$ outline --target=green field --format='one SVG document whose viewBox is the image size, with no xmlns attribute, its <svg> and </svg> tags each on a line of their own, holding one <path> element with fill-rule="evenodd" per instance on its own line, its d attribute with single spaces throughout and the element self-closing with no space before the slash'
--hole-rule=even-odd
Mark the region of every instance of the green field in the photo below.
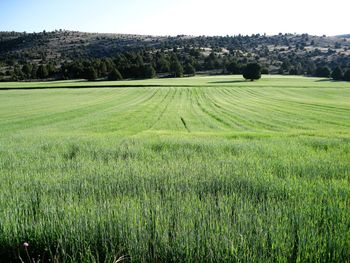
<svg viewBox="0 0 350 263">
<path fill-rule="evenodd" d="M 115 262 L 119 259 L 135 262 L 350 262 L 350 83 L 299 77 L 267 77 L 255 82 L 247 82 L 238 77 L 219 76 L 135 81 L 105 82 L 70 81 L 33 83 L 0 83 L 0 262 L 87 262 Z M 23 242 L 30 242 L 27 251 L 22 247 Z"/>
</svg>

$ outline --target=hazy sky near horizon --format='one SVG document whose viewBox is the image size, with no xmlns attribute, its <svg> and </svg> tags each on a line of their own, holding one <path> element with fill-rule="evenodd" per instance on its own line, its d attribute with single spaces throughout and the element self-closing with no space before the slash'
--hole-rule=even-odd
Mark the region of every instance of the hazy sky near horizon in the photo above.
<svg viewBox="0 0 350 263">
<path fill-rule="evenodd" d="M 333 35 L 350 33 L 350 21 L 349 16 L 350 0 L 263 0 L 238 0 L 219 0 L 213 1 L 203 0 L 73 0 L 0 0 L 0 31 L 38 32 L 43 30 L 50 31 L 57 29 L 75 30 L 89 32 L 112 33 L 148 34 L 157 35 L 176 35 L 180 34 L 193 35 L 228 35 L 262 33 L 272 34 L 283 33 L 306 33 L 318 35 Z"/>
</svg>

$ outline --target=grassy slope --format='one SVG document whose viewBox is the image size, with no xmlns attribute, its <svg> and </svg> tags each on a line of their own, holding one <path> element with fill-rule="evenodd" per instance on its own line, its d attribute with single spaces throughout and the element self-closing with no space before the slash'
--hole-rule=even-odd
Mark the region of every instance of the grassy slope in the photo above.
<svg viewBox="0 0 350 263">
<path fill-rule="evenodd" d="M 58 258 L 62 261 L 78 260 L 91 261 L 98 258 L 112 262 L 114 257 L 128 255 L 135 261 L 247 261 L 324 260 L 343 261 L 350 256 L 349 202 L 350 140 L 350 84 L 298 77 L 268 77 L 257 82 L 242 82 L 238 77 L 220 77 L 108 82 L 0 83 L 0 88 L 37 87 L 60 87 L 61 89 L 9 90 L 0 91 L 0 257 L 7 260 L 25 252 L 17 247 L 24 241 L 31 242 L 30 253 L 37 259 L 44 251 L 44 257 Z M 67 89 L 63 87 L 83 85 L 128 85 L 136 88 L 114 88 Z"/>
<path fill-rule="evenodd" d="M 64 135 L 96 135 L 103 136 L 107 134 L 158 134 L 162 132 L 175 134 L 180 133 L 219 135 L 230 135 L 241 132 L 283 135 L 287 133 L 301 133 L 322 134 L 336 136 L 349 135 L 349 118 L 350 84 L 345 82 L 329 82 L 318 79 L 296 78 L 282 78 L 270 77 L 257 82 L 245 82 L 237 78 L 223 77 L 196 77 L 198 78 L 179 79 L 112 82 L 70 82 L 32 83 L 1 83 L 0 89 L 6 87 L 29 87 L 38 89 L 33 91 L 17 90 L 2 91 L 0 110 L 1 121 L 0 126 L 2 133 L 32 132 L 36 134 L 42 130 L 44 136 L 48 129 L 53 133 Z M 43 87 L 66 87 L 76 85 L 96 86 L 100 85 L 137 86 L 137 88 L 121 88 L 61 89 L 39 89 Z M 181 119 L 185 121 L 187 130 Z"/>
</svg>

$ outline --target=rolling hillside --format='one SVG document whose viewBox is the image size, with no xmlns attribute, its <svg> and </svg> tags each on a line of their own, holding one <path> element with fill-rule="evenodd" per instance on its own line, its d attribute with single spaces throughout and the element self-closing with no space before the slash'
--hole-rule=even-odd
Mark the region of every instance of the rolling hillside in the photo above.
<svg viewBox="0 0 350 263">
<path fill-rule="evenodd" d="M 274 74 L 313 75 L 317 66 L 327 66 L 333 69 L 337 66 L 341 66 L 344 70 L 350 67 L 350 40 L 346 38 L 320 36 L 285 34 L 281 34 L 273 36 L 259 35 L 246 36 L 206 37 L 182 36 L 170 37 L 110 34 L 86 33 L 60 30 L 62 31 L 34 33 L 0 32 L 0 76 L 5 80 L 15 80 L 45 78 L 67 78 L 62 71 L 62 66 L 74 61 L 83 61 L 94 64 L 97 71 L 101 70 L 101 63 L 108 65 L 114 62 L 119 70 L 125 67 L 144 64 L 153 66 L 158 74 L 169 72 L 168 66 L 164 66 L 164 59 L 171 61 L 170 57 L 175 55 L 183 66 L 190 64 L 198 71 L 217 73 L 228 72 L 227 69 L 230 63 L 237 62 L 243 65 L 250 61 L 258 61 L 266 70 L 264 71 Z M 48 66 L 48 75 L 41 76 L 35 72 L 40 65 Z M 106 77 L 103 70 L 101 76 Z M 35 74 L 31 72 L 34 66 Z"/>
</svg>

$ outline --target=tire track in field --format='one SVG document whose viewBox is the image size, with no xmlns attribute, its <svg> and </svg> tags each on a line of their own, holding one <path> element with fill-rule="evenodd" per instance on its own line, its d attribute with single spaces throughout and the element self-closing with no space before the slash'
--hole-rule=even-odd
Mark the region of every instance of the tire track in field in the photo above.
<svg viewBox="0 0 350 263">
<path fill-rule="evenodd" d="M 338 126 L 341 125 L 341 126 L 350 127 L 346 124 L 346 120 L 342 121 L 341 120 L 335 121 L 331 121 L 328 119 L 324 118 L 324 114 L 332 118 L 337 118 L 341 117 L 334 111 L 327 110 L 323 110 L 319 111 L 317 107 L 312 107 L 312 103 L 309 104 L 305 102 L 301 102 L 301 107 L 299 106 L 299 102 L 297 101 L 275 98 L 270 97 L 268 98 L 263 98 L 263 96 L 259 96 L 264 100 L 260 103 L 265 104 L 265 108 L 269 108 L 272 112 L 277 113 L 284 113 L 280 115 L 286 119 L 286 126 L 296 128 L 309 129 L 309 127 L 300 124 L 295 122 L 290 121 L 292 116 L 298 116 L 298 120 L 303 124 L 307 124 L 309 122 L 305 122 L 306 119 L 314 121 L 316 123 L 320 123 L 320 122 Z M 323 116 L 317 117 L 316 113 L 319 113 L 322 112 Z M 332 109 L 338 109 L 335 107 L 331 106 Z M 342 114 L 342 118 L 345 118 L 344 114 Z M 326 104 L 321 106 L 327 106 Z M 315 105 L 320 105 L 319 103 Z M 350 111 L 349 114 L 350 117 Z"/>
<path fill-rule="evenodd" d="M 289 128 L 294 129 L 303 129 L 301 130 L 309 129 L 309 127 L 305 126 L 306 122 L 305 121 L 307 117 L 305 116 L 305 112 L 300 113 L 299 111 L 295 111 L 295 109 L 290 109 L 289 104 L 287 103 L 281 103 L 273 97 L 273 93 L 268 96 L 262 92 L 256 92 L 256 90 L 248 90 L 247 93 L 251 94 L 252 97 L 259 97 L 259 101 L 256 102 L 261 105 L 263 110 L 260 115 L 265 117 L 266 115 L 276 123 L 280 123 L 283 129 Z M 296 118 L 294 117 L 299 116 Z"/>
<path fill-rule="evenodd" d="M 258 106 L 256 105 L 262 106 L 263 111 L 260 112 L 260 116 L 264 116 L 266 120 L 266 116 L 267 116 L 274 121 L 274 123 L 279 125 L 280 129 L 278 130 L 285 130 L 285 128 L 300 129 L 305 129 L 305 126 L 302 125 L 294 121 L 294 122 L 290 121 L 292 116 L 291 111 L 286 110 L 286 109 L 285 105 L 279 105 L 272 103 L 271 99 L 270 97 L 266 98 L 266 97 L 251 90 L 247 90 L 248 95 L 251 99 L 249 100 L 254 100 L 255 104 L 252 106 Z M 258 96 L 259 100 L 256 99 Z"/>
<path fill-rule="evenodd" d="M 150 93 L 146 91 L 142 92 L 135 92 L 130 90 L 130 94 L 134 96 L 132 100 L 123 100 L 122 104 L 114 105 L 108 109 L 109 113 L 105 112 L 103 120 L 100 119 L 98 124 L 106 130 L 113 131 L 123 130 L 127 127 L 128 130 L 133 130 L 133 128 L 137 127 L 137 130 L 143 129 L 140 123 L 144 124 L 144 117 L 143 122 L 135 121 L 145 116 L 145 111 L 148 111 L 148 105 L 152 105 L 152 103 L 148 103 L 161 91 L 158 89 L 154 89 L 150 96 L 143 96 Z M 135 120 L 130 126 L 130 118 Z M 95 114 L 96 116 L 101 115 L 101 112 Z M 125 114 L 129 115 L 126 119 Z M 114 125 L 118 122 L 118 126 Z M 116 107 L 118 109 L 116 112 Z M 116 118 L 114 120 L 113 116 Z"/>
<path fill-rule="evenodd" d="M 101 107 L 101 102 L 108 101 L 109 96 L 105 96 L 97 101 L 94 99 L 93 104 L 85 103 L 81 107 L 81 105 L 75 108 L 68 110 L 64 110 L 64 107 L 58 112 L 49 113 L 41 114 L 38 116 L 25 117 L 19 120 L 17 120 L 11 123 L 11 121 L 7 126 L 9 130 L 18 128 L 25 127 L 21 129 L 29 129 L 34 128 L 38 126 L 46 126 L 52 124 L 58 124 L 65 121 L 70 120 L 74 120 L 88 114 L 90 114 L 91 110 L 97 110 L 102 107 L 106 107 L 103 103 Z M 1 131 L 7 130 L 6 128 Z M 3 122 L 0 124 L 4 124 Z M 44 112 L 46 111 L 41 111 Z"/>
<path fill-rule="evenodd" d="M 7 119 L 2 118 L 2 122 L 11 121 L 16 118 L 19 122 L 17 115 L 21 116 L 25 115 L 32 114 L 32 118 L 34 119 L 41 116 L 49 109 L 53 106 L 56 106 L 57 101 L 64 100 L 68 96 L 77 95 L 74 93 L 70 93 L 66 94 L 64 93 L 54 94 L 60 96 L 57 100 L 57 96 L 52 96 L 45 100 L 35 101 L 31 100 L 23 100 L 25 101 L 16 107 L 20 109 L 18 110 L 16 109 L 15 114 L 6 116 Z M 81 98 L 77 103 L 74 101 L 69 102 L 74 105 L 70 110 L 76 110 L 85 107 L 90 107 L 92 103 L 94 105 L 99 104 L 108 100 L 109 94 L 105 94 L 107 95 L 102 96 L 98 99 L 86 101 L 81 101 Z M 60 109 L 62 113 L 66 109 L 66 104 L 65 107 Z M 29 116 L 21 118 L 27 120 Z M 39 93 L 34 95 L 43 95 Z M 83 94 L 86 95 L 93 92 L 90 92 L 86 94 Z M 30 112 L 27 108 L 31 108 Z M 36 105 L 33 107 L 33 103 Z M 59 113 L 58 111 L 53 113 Z M 23 111 L 18 111 L 21 109 Z M 51 99 L 54 98 L 55 100 Z"/>
<path fill-rule="evenodd" d="M 197 93 L 196 100 L 196 102 L 198 106 L 204 114 L 208 116 L 213 120 L 219 123 L 225 127 L 231 129 L 231 124 L 207 110 L 200 101 L 201 95 Z"/>
<path fill-rule="evenodd" d="M 121 108 L 121 111 L 125 111 L 128 108 L 132 108 L 135 106 L 133 105 L 138 105 L 149 99 L 149 97 L 143 97 L 144 93 L 136 93 L 128 91 L 122 97 L 118 96 L 116 102 L 116 95 L 120 95 L 113 92 L 112 91 L 109 95 L 108 100 L 102 101 L 98 104 L 102 105 L 97 109 L 92 111 L 85 116 L 81 117 L 81 119 L 83 119 L 87 117 L 88 120 L 93 119 L 90 117 L 95 116 L 95 117 L 100 115 L 105 116 L 106 119 L 108 115 L 108 112 L 114 112 L 114 111 L 116 107 Z M 152 97 L 159 91 L 156 91 L 149 96 Z"/>
<path fill-rule="evenodd" d="M 309 96 L 305 97 L 300 97 L 300 94 L 290 94 L 290 92 L 282 92 L 278 89 L 279 95 L 283 95 L 283 99 L 281 98 L 277 98 L 275 95 L 274 97 L 270 95 L 268 99 L 271 101 L 271 100 L 276 101 L 280 103 L 283 103 L 283 105 L 296 104 L 303 106 L 306 108 L 313 108 L 311 109 L 317 108 L 319 112 L 320 111 L 327 113 L 331 110 L 335 112 L 350 114 L 350 108 L 339 107 L 334 105 L 327 105 L 318 103 L 310 102 L 304 102 L 301 100 L 305 100 L 313 97 Z M 267 94 L 259 93 L 260 97 L 266 99 Z M 299 95 L 299 99 L 295 100 L 295 95 Z M 290 97 L 292 99 L 286 99 L 286 97 Z M 254 90 L 250 90 L 251 93 Z M 277 96 L 280 97 L 282 96 Z"/>
<path fill-rule="evenodd" d="M 208 127 L 211 129 L 222 129 L 218 126 L 213 124 L 212 119 L 212 118 L 205 113 L 203 111 L 199 106 L 197 102 L 198 93 L 199 89 L 197 88 L 191 90 L 190 101 L 194 114 L 194 118 L 199 121 L 201 127 L 202 126 Z M 205 117 L 208 121 L 207 123 L 204 119 Z M 208 123 L 209 121 L 209 125 Z"/>
<path fill-rule="evenodd" d="M 243 111 L 249 111 L 244 104 L 240 102 L 238 104 L 238 98 L 242 95 L 239 93 L 233 97 L 231 93 L 226 94 L 222 94 L 219 98 L 216 98 L 218 94 L 222 93 L 222 89 L 216 89 L 214 94 L 210 94 L 210 96 L 206 96 L 206 100 L 210 101 L 212 106 L 217 113 L 224 116 L 229 120 L 237 127 L 238 127 L 242 130 L 247 130 L 252 128 L 256 128 L 257 120 L 250 120 L 249 118 L 241 116 Z M 248 116 L 252 115 L 250 111 L 247 115 Z M 273 128 L 270 125 L 269 128 Z"/>
<path fill-rule="evenodd" d="M 101 114 L 101 110 L 104 111 L 115 107 L 115 96 L 110 96 L 116 93 L 108 93 L 106 96 L 100 97 L 92 103 L 85 103 L 77 108 L 64 111 L 64 108 L 59 112 L 57 112 L 29 118 L 30 119 L 26 118 L 20 121 L 17 121 L 9 126 L 8 130 L 17 129 L 15 128 L 20 126 L 21 130 L 35 129 L 37 127 L 43 127 L 48 126 L 54 124 L 54 126 L 59 126 L 62 124 L 67 127 L 67 122 L 74 122 L 74 126 L 78 124 L 78 120 L 91 119 L 92 114 L 95 116 Z M 129 97 L 130 93 L 126 92 L 119 100 L 125 104 L 130 104 L 130 100 L 125 100 L 125 97 Z M 144 94 L 139 94 L 135 93 L 134 101 L 138 99 Z M 151 97 L 155 95 L 154 92 Z M 146 100 L 149 98 L 147 96 Z M 2 128 L 2 133 L 4 130 Z"/>
<path fill-rule="evenodd" d="M 238 113 L 236 110 L 235 112 L 230 109 L 225 107 L 222 105 L 222 101 L 218 102 L 214 101 L 215 100 L 211 97 L 210 97 L 207 95 L 205 99 L 211 103 L 212 107 L 213 110 L 218 114 L 227 118 L 224 118 L 230 121 L 230 123 L 231 123 L 235 124 L 234 125 L 242 130 L 244 130 L 248 129 L 249 126 L 247 126 L 247 121 L 239 117 Z M 232 104 L 230 104 L 228 105 L 232 107 Z M 232 128 L 232 124 L 231 124 L 231 128 Z"/>
<path fill-rule="evenodd" d="M 207 130 L 204 128 L 207 127 L 207 123 L 206 123 L 200 118 L 198 113 L 196 110 L 196 103 L 194 103 L 194 100 L 198 91 L 198 88 L 184 88 L 186 89 L 182 89 L 180 95 L 180 99 L 181 103 L 180 104 L 177 108 L 177 118 L 181 119 L 182 128 L 184 128 L 187 132 L 191 132 L 196 130 L 197 129 L 201 131 Z"/>
<path fill-rule="evenodd" d="M 271 121 L 271 117 L 266 114 L 261 112 L 261 109 L 255 107 L 260 103 L 260 98 L 253 96 L 248 100 L 250 104 L 242 102 L 236 103 L 232 103 L 232 101 L 238 102 L 236 98 L 244 96 L 244 101 L 247 101 L 248 97 L 245 90 L 240 92 L 233 100 L 232 98 L 232 94 L 226 90 L 220 90 L 225 96 L 220 97 L 220 102 L 224 102 L 220 105 L 214 101 L 217 98 L 213 97 L 213 104 L 217 107 L 222 109 L 223 113 L 232 118 L 234 116 L 242 122 L 246 124 L 246 129 L 257 128 L 262 129 L 266 129 L 270 130 L 279 131 L 283 130 L 285 123 L 275 120 Z M 252 109 L 251 104 L 253 100 L 254 106 Z M 224 105 L 228 105 L 228 107 L 224 107 Z M 247 116 L 245 117 L 241 115 Z"/>
<path fill-rule="evenodd" d="M 287 117 L 290 122 L 290 117 L 297 116 L 299 121 L 304 125 L 301 126 L 305 129 L 309 129 L 314 126 L 309 127 L 304 124 L 310 124 L 310 121 L 319 124 L 323 123 L 332 125 L 339 126 L 349 127 L 346 116 L 350 116 L 350 110 L 345 108 L 340 107 L 340 111 L 336 106 L 331 106 L 317 103 L 296 101 L 294 94 L 287 93 L 283 92 L 283 99 L 274 97 L 269 97 L 269 101 L 265 103 L 267 103 L 269 107 L 277 112 L 287 112 L 288 116 Z M 299 99 L 302 100 L 308 99 L 310 95 Z M 289 100 L 284 98 L 288 96 L 292 98 Z M 344 114 L 344 108 L 349 114 Z M 271 103 L 272 100 L 275 103 Z M 329 118 L 325 118 L 326 115 Z M 342 120 L 338 119 L 341 118 Z"/>
<path fill-rule="evenodd" d="M 211 93 L 211 96 L 206 98 L 209 102 L 210 101 L 214 108 L 221 114 L 226 116 L 226 117 L 237 125 L 244 130 L 249 129 L 247 128 L 251 125 L 250 124 L 245 117 L 245 119 L 241 117 L 238 113 L 242 110 L 242 106 L 244 105 L 238 104 L 236 99 L 237 97 L 232 98 L 232 94 L 228 94 L 228 96 L 220 96 L 220 99 L 216 99 Z M 224 107 L 227 105 L 229 107 Z M 232 109 L 237 108 L 237 110 Z M 237 107 L 237 105 L 241 106 Z M 221 92 L 221 90 L 218 91 Z M 213 94 L 216 95 L 218 94 Z M 222 103 L 225 102 L 227 103 Z"/>
<path fill-rule="evenodd" d="M 153 129 L 156 125 L 162 118 L 169 107 L 170 103 L 166 103 L 166 99 L 168 98 L 171 93 L 173 93 L 171 97 L 170 96 L 170 101 L 172 101 L 174 99 L 177 92 L 177 89 L 173 90 L 172 88 L 168 88 L 168 90 L 165 96 L 159 103 L 159 107 L 162 106 L 163 103 L 165 103 L 165 105 L 160 112 L 160 113 L 156 119 L 151 125 L 148 129 L 148 130 Z"/>
<path fill-rule="evenodd" d="M 193 115 L 190 97 L 191 97 L 191 89 L 189 88 L 182 88 L 180 91 L 180 102 L 177 108 L 177 115 L 174 117 L 180 120 L 181 125 L 180 127 L 190 133 L 191 132 L 189 124 L 191 121 L 194 122 L 194 115 Z M 187 121 L 186 123 L 185 117 L 186 116 Z"/>
<path fill-rule="evenodd" d="M 260 95 L 252 92 L 251 90 L 242 90 L 241 95 L 244 94 L 245 101 L 249 103 L 241 103 L 240 107 L 236 110 L 242 114 L 246 114 L 249 118 L 253 117 L 253 119 L 249 121 L 251 123 L 251 127 L 267 129 L 277 131 L 284 131 L 287 127 L 305 129 L 305 127 L 295 123 L 291 123 L 289 118 L 290 114 L 289 112 L 286 114 L 278 114 L 282 111 L 271 110 L 271 101 L 267 101 L 266 104 Z M 223 92 L 227 95 L 224 99 L 229 103 L 231 103 L 227 101 L 229 95 L 227 90 Z M 282 108 L 278 105 L 279 109 Z"/>
</svg>

